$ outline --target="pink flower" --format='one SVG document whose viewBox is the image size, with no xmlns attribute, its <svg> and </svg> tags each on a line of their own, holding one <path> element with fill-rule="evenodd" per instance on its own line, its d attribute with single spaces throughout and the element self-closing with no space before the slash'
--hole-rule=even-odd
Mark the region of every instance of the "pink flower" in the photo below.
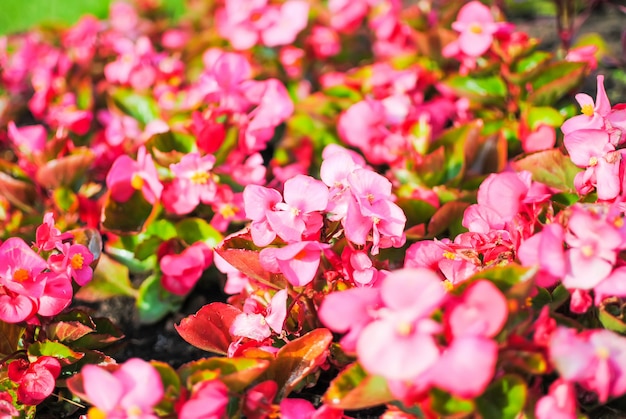
<svg viewBox="0 0 626 419">
<path fill-rule="evenodd" d="M 163 186 L 159 180 L 157 171 L 151 156 L 143 146 L 139 148 L 136 161 L 126 155 L 122 155 L 117 158 L 113 164 L 106 177 L 106 184 L 114 200 L 122 203 L 128 201 L 137 190 L 141 191 L 144 197 L 149 203 L 153 204 L 160 198 Z"/>
<path fill-rule="evenodd" d="M 303 241 L 289 244 L 286 246 L 279 248 L 272 247 L 263 249 L 259 254 L 260 262 L 264 269 L 276 273 L 282 273 L 289 282 L 295 286 L 305 286 L 313 280 L 317 272 L 320 262 L 322 251 L 330 247 L 330 245 L 313 241 Z"/>
<path fill-rule="evenodd" d="M 591 290 L 603 280 L 608 277 L 612 270 L 617 257 L 617 251 L 621 248 L 623 240 L 622 236 L 616 228 L 604 220 L 591 214 L 580 207 L 576 206 L 568 222 L 568 232 L 565 237 L 565 241 L 571 247 L 566 252 L 567 272 L 562 281 L 564 286 L 571 289 L 576 288 L 584 290 Z"/>
<path fill-rule="evenodd" d="M 284 289 L 277 292 L 272 298 L 264 312 L 254 312 L 259 311 L 255 304 L 245 304 L 243 313 L 237 315 L 230 329 L 230 334 L 233 336 L 244 337 L 261 342 L 271 336 L 272 332 L 280 335 L 282 332 L 287 313 L 287 290 Z"/>
<path fill-rule="evenodd" d="M 604 75 L 597 75 L 597 93 L 595 102 L 589 95 L 582 93 L 576 94 L 576 99 L 580 106 L 582 114 L 571 118 L 564 122 L 561 129 L 566 136 L 572 132 L 583 129 L 603 129 L 605 126 L 604 118 L 608 116 L 611 110 L 611 106 L 604 87 Z"/>
<path fill-rule="evenodd" d="M 548 287 L 553 285 L 565 275 L 566 271 L 566 263 L 564 245 L 564 229 L 560 224 L 552 223 L 544 226 L 542 231 L 528 238 L 519 246 L 517 254 L 523 266 L 531 266 L 535 265 L 539 266 L 540 270 L 536 279 L 539 286 Z"/>
<path fill-rule="evenodd" d="M 76 283 L 82 286 L 88 283 L 92 278 L 93 274 L 93 270 L 90 266 L 93 260 L 93 256 L 86 246 L 79 244 L 73 244 L 65 243 L 61 245 L 61 254 L 51 255 L 49 260 L 50 267 L 56 272 L 65 274 L 69 278 L 73 278 Z"/>
<path fill-rule="evenodd" d="M 218 419 L 225 416 L 228 403 L 228 389 L 225 384 L 215 378 L 214 380 L 201 381 L 200 383 L 194 385 L 191 396 L 182 406 L 178 413 L 178 417 L 188 419 Z"/>
<path fill-rule="evenodd" d="M 149 363 L 137 358 L 131 358 L 113 372 L 104 369 L 95 365 L 85 365 L 81 372 L 85 394 L 93 407 L 89 409 L 88 417 L 99 418 L 104 417 L 112 419 L 128 419 L 132 418 L 151 419 L 158 419 L 153 410 L 154 406 L 162 399 L 164 392 L 162 381 L 158 371 Z"/>
<path fill-rule="evenodd" d="M 304 399 L 290 398 L 284 398 L 280 404 L 280 417 L 284 419 L 341 419 L 345 417 L 343 414 L 343 410 L 333 408 L 323 403 L 317 410 L 312 403 Z"/>
<path fill-rule="evenodd" d="M 178 196 L 184 200 L 188 201 L 187 208 L 194 208 L 201 202 L 205 204 L 210 204 L 214 200 L 217 190 L 217 186 L 215 180 L 215 176 L 211 172 L 216 158 L 212 155 L 206 155 L 202 157 L 196 152 L 184 155 L 179 163 L 170 165 L 171 170 L 175 176 L 174 182 L 179 184 L 177 190 Z"/>
<path fill-rule="evenodd" d="M 13 121 L 9 121 L 7 128 L 9 138 L 20 152 L 26 155 L 30 155 L 34 153 L 39 153 L 44 150 L 47 139 L 47 133 L 45 127 L 42 125 L 36 125 L 17 127 Z"/>
<path fill-rule="evenodd" d="M 451 303 L 447 311 L 447 319 L 451 332 L 453 336 L 478 336 L 491 338 L 495 336 L 505 324 L 508 317 L 508 306 L 507 301 L 503 294 L 490 282 L 483 279 L 473 283 L 467 288 L 459 299 Z"/>
<path fill-rule="evenodd" d="M 234 48 L 238 50 L 247 50 L 259 43 L 271 47 L 293 43 L 298 33 L 307 26 L 309 6 L 306 1 L 296 0 L 290 0 L 280 5 L 268 5 L 266 0 L 226 0 L 224 9 L 220 9 L 217 15 L 218 29 L 220 34 L 229 40 Z"/>
<path fill-rule="evenodd" d="M 441 326 L 428 317 L 445 301 L 446 293 L 439 277 L 431 270 L 415 268 L 398 270 L 391 273 L 381 282 L 380 293 L 384 306 L 378 309 L 376 319 L 370 323 L 362 330 L 357 342 L 357 353 L 360 364 L 370 373 L 381 375 L 390 380 L 413 380 L 436 363 L 440 355 L 439 348 L 432 334 L 441 332 Z"/>
<path fill-rule="evenodd" d="M 205 269 L 212 263 L 212 250 L 204 243 L 198 242 L 187 248 L 180 254 L 168 254 L 162 257 L 159 263 L 162 272 L 161 283 L 166 290 L 177 295 L 184 295 L 188 294 L 200 278 Z"/>
<path fill-rule="evenodd" d="M 251 236 L 255 245 L 260 246 L 265 246 L 271 243 L 275 239 L 276 233 L 271 228 L 267 218 L 267 214 L 275 209 L 275 206 L 282 201 L 282 197 L 280 193 L 274 189 L 267 188 L 256 185 L 249 185 L 244 189 L 243 196 L 246 217 L 252 220 L 250 227 Z"/>
<path fill-rule="evenodd" d="M 471 57 L 478 57 L 485 53 L 489 48 L 493 41 L 493 36 L 500 27 L 495 21 L 488 7 L 477 1 L 471 1 L 463 6 L 458 13 L 456 21 L 452 23 L 452 28 L 460 34 L 458 41 L 459 49 L 465 54 Z"/>
<path fill-rule="evenodd" d="M 59 229 L 55 227 L 53 213 L 49 212 L 44 215 L 43 222 L 36 230 L 36 239 L 35 244 L 38 249 L 45 251 L 49 251 L 60 247 L 62 241 L 72 237 L 72 233 L 61 233 Z"/>
<path fill-rule="evenodd" d="M 6 391 L 2 391 L 0 394 L 0 419 L 12 419 L 19 416 L 20 414 L 14 406 L 13 403 L 13 398 L 10 393 Z"/>
<path fill-rule="evenodd" d="M 576 399 L 576 392 L 573 384 L 563 379 L 558 379 L 550 386 L 548 395 L 542 397 L 537 403 L 535 409 L 535 414 L 538 419 L 574 419 L 578 418 L 576 408 L 577 404 Z"/>
<path fill-rule="evenodd" d="M 286 242 L 296 242 L 305 237 L 314 236 L 321 229 L 323 222 L 321 211 L 325 211 L 328 201 L 328 188 L 321 182 L 309 176 L 298 175 L 285 182 L 283 191 L 284 201 L 274 204 L 274 210 L 266 212 L 267 221 L 274 232 Z"/>
</svg>

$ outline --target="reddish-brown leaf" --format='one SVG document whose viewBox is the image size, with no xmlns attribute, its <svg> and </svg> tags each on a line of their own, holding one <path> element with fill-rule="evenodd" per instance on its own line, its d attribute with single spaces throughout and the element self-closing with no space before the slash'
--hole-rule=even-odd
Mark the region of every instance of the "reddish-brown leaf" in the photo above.
<svg viewBox="0 0 626 419">
<path fill-rule="evenodd" d="M 215 302 L 204 306 L 198 312 L 183 319 L 175 328 L 182 338 L 192 345 L 206 351 L 225 355 L 232 340 L 229 330 L 235 318 L 241 311 L 233 306 L 219 302 Z"/>
</svg>

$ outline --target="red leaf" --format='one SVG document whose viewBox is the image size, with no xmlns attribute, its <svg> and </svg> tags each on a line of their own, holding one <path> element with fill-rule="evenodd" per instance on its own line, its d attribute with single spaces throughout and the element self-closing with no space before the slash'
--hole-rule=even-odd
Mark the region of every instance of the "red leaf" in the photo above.
<svg viewBox="0 0 626 419">
<path fill-rule="evenodd" d="M 224 303 L 216 302 L 204 306 L 194 315 L 190 315 L 182 320 L 179 325 L 175 325 L 175 328 L 182 338 L 192 345 L 200 349 L 207 351 L 225 355 L 232 340 L 229 330 L 236 316 L 242 312 L 233 306 Z"/>
</svg>

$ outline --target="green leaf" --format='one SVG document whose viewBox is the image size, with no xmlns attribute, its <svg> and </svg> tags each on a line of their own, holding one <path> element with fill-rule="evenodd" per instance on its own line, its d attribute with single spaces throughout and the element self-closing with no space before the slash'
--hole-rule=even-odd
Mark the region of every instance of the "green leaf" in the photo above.
<svg viewBox="0 0 626 419">
<path fill-rule="evenodd" d="M 510 78 L 516 83 L 522 83 L 528 80 L 528 78 L 534 75 L 539 71 L 544 68 L 552 56 L 551 53 L 544 51 L 533 51 L 532 53 L 517 60 L 512 67 L 513 73 Z"/>
<path fill-rule="evenodd" d="M 174 413 L 176 404 L 180 397 L 181 385 L 181 381 L 176 371 L 171 366 L 166 363 L 157 361 L 150 361 L 150 363 L 159 373 L 165 393 L 162 399 L 155 407 L 155 411 L 161 416 L 166 416 L 169 414 Z"/>
<path fill-rule="evenodd" d="M 53 191 L 52 196 L 55 204 L 62 210 L 66 212 L 73 212 L 77 209 L 79 204 L 77 195 L 70 189 L 66 187 L 59 187 Z"/>
<path fill-rule="evenodd" d="M 452 90 L 458 96 L 467 98 L 475 102 L 483 104 L 492 103 L 499 103 L 503 102 L 507 92 L 506 84 L 500 76 L 491 76 L 479 78 L 472 76 L 468 76 L 454 75 L 442 81 L 444 85 Z"/>
<path fill-rule="evenodd" d="M 474 148 L 479 144 L 479 140 L 481 125 L 480 121 L 475 121 L 463 125 L 446 130 L 431 146 L 432 150 L 443 146 L 445 149 L 445 158 L 443 170 L 441 168 L 435 169 L 444 172 L 444 177 L 442 182 L 449 186 L 458 186 L 466 172 L 466 158 Z"/>
<path fill-rule="evenodd" d="M 243 358 L 222 358 L 214 357 L 190 362 L 180 367 L 178 372 L 184 384 L 189 387 L 197 383 L 193 377 L 201 377 L 203 374 L 196 374 L 200 371 L 207 371 L 218 372 L 220 381 L 227 385 L 232 392 L 241 392 L 258 378 L 262 374 L 267 370 L 270 365 L 270 361 L 257 359 Z"/>
<path fill-rule="evenodd" d="M 446 416 L 462 414 L 468 414 L 474 411 L 475 407 L 475 404 L 473 400 L 467 400 L 458 398 L 447 392 L 434 388 L 430 390 L 431 400 L 431 406 L 433 410 L 443 416 Z"/>
<path fill-rule="evenodd" d="M 626 305 L 619 298 L 613 297 L 605 300 L 601 303 L 598 312 L 598 316 L 599 320 L 606 329 L 622 334 L 626 334 L 626 323 L 624 322 L 626 310 Z"/>
<path fill-rule="evenodd" d="M 96 317 L 92 319 L 94 326 L 94 330 L 90 333 L 78 339 L 72 343 L 72 347 L 77 348 L 81 348 L 93 350 L 97 349 L 101 349 L 121 340 L 125 337 L 121 330 L 109 319 Z"/>
<path fill-rule="evenodd" d="M 54 189 L 60 187 L 64 187 L 72 189 L 76 191 L 80 186 L 80 180 L 86 172 L 91 166 L 96 157 L 94 152 L 88 148 L 84 147 L 79 147 L 73 151 L 71 155 L 48 161 L 37 170 L 35 177 L 38 183 L 45 188 L 50 189 Z"/>
<path fill-rule="evenodd" d="M 79 289 L 75 296 L 77 299 L 89 302 L 101 301 L 116 296 L 125 296 L 136 297 L 137 292 L 132 286 L 130 282 L 128 268 L 120 263 L 112 259 L 107 254 L 102 254 L 99 262 L 94 272 L 93 279 L 87 284 Z"/>
<path fill-rule="evenodd" d="M 531 90 L 527 99 L 531 104 L 542 106 L 554 104 L 566 94 L 580 86 L 585 76 L 587 65 L 586 63 L 572 62 L 558 62 L 551 65 L 539 73 L 537 77 L 530 81 Z"/>
<path fill-rule="evenodd" d="M 523 267 L 514 263 L 503 266 L 497 266 L 486 269 L 471 276 L 467 282 L 480 279 L 486 279 L 494 283 L 502 292 L 506 293 L 516 285 L 522 283 L 528 283 L 532 284 L 532 280 L 537 272 L 537 268 L 531 268 Z"/>
<path fill-rule="evenodd" d="M 219 231 L 218 231 L 205 220 L 198 218 L 186 218 L 175 225 L 175 228 L 179 238 L 183 240 L 186 244 L 191 245 L 197 242 L 203 242 L 211 248 L 215 247 L 222 241 L 223 237 Z"/>
<path fill-rule="evenodd" d="M 355 103 L 359 101 L 363 98 L 361 94 L 356 90 L 347 86 L 343 85 L 337 85 L 324 89 L 323 92 L 324 94 L 331 97 L 346 99 L 349 99 Z"/>
<path fill-rule="evenodd" d="M 143 229 L 144 225 L 152 213 L 153 207 L 143 196 L 142 191 L 135 191 L 129 200 L 123 203 L 118 202 L 114 200 L 108 195 L 104 205 L 102 226 L 107 230 L 117 234 L 124 234 L 140 232 Z"/>
<path fill-rule="evenodd" d="M 522 378 L 515 375 L 506 375 L 495 382 L 491 384 L 483 395 L 476 400 L 478 411 L 484 419 L 516 419 L 522 411 L 526 402 L 527 394 L 526 384 Z"/>
<path fill-rule="evenodd" d="M 84 355 L 83 353 L 77 352 L 62 343 L 46 340 L 47 341 L 35 342 L 28 347 L 28 355 L 32 357 L 51 356 L 60 360 L 63 365 L 69 365 L 81 359 Z"/>
<path fill-rule="evenodd" d="M 147 148 L 155 151 L 154 149 L 164 153 L 171 152 L 179 152 L 185 154 L 195 150 L 195 138 L 190 135 L 169 131 L 156 134 L 149 139 L 146 144 Z"/>
<path fill-rule="evenodd" d="M 434 237 L 444 232 L 450 228 L 455 224 L 461 222 L 465 209 L 471 205 L 467 202 L 457 201 L 452 201 L 444 204 L 435 212 L 427 226 L 427 232 L 430 237 Z"/>
<path fill-rule="evenodd" d="M 115 105 L 123 112 L 139 121 L 145 125 L 159 117 L 159 111 L 157 103 L 152 96 L 147 94 L 145 95 L 138 93 L 132 89 L 128 88 L 118 88 L 113 91 L 111 96 Z"/>
<path fill-rule="evenodd" d="M 529 127 L 533 130 L 537 128 L 541 124 L 548 125 L 554 127 L 560 127 L 563 123 L 565 118 L 559 111 L 551 107 L 547 106 L 541 107 L 529 107 L 527 114 L 527 122 Z"/>
<path fill-rule="evenodd" d="M 184 300 L 181 296 L 175 295 L 165 290 L 161 285 L 160 276 L 155 274 L 144 280 L 139 288 L 136 304 L 139 315 L 139 319 L 142 324 L 152 324 L 157 322 L 171 312 L 176 312 L 181 306 Z"/>
<path fill-rule="evenodd" d="M 177 233 L 175 225 L 171 221 L 164 219 L 160 219 L 150 223 L 150 224 L 145 231 L 146 235 L 157 237 L 164 241 L 171 239 L 176 237 Z"/>
<path fill-rule="evenodd" d="M 366 371 L 357 363 L 353 363 L 341 371 L 332 381 L 323 397 L 324 403 L 335 408 L 351 410 L 356 409 L 363 409 L 387 403 L 394 399 L 389 390 L 387 384 L 386 379 L 380 376 L 376 376 L 368 375 Z"/>
<path fill-rule="evenodd" d="M 550 187 L 566 192 L 575 192 L 574 183 L 574 178 L 578 172 L 582 170 L 572 163 L 571 159 L 565 155 L 558 149 L 550 149 L 523 156 L 511 162 L 512 167 L 517 171 L 528 170 L 532 175 L 533 180 L 540 182 Z"/>
</svg>

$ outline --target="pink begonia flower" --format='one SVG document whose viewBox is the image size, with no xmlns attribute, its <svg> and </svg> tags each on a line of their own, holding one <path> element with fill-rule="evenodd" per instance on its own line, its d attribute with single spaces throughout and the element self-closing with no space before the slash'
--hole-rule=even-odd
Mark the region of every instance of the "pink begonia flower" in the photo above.
<svg viewBox="0 0 626 419">
<path fill-rule="evenodd" d="M 94 258 L 90 251 L 86 246 L 79 244 L 74 244 L 64 243 L 60 246 L 61 254 L 51 255 L 49 258 L 49 263 L 52 270 L 58 273 L 62 273 L 66 274 L 68 278 L 72 278 L 77 284 L 82 286 L 88 283 L 92 278 L 93 274 L 93 270 L 90 266 Z"/>
<path fill-rule="evenodd" d="M 551 361 L 562 378 L 570 382 L 579 384 L 587 390 L 595 392 L 598 396 L 600 403 L 604 403 L 611 397 L 617 397 L 626 393 L 626 338 L 604 329 L 594 330 L 589 330 L 579 334 L 573 329 L 559 327 L 553 332 L 550 342 L 549 353 Z"/>
<path fill-rule="evenodd" d="M 393 271 L 381 282 L 380 293 L 383 305 L 377 312 L 377 318 L 365 326 L 359 336 L 356 348 L 359 362 L 369 373 L 381 375 L 389 380 L 413 380 L 436 363 L 440 355 L 440 350 L 432 334 L 441 332 L 441 326 L 429 317 L 445 301 L 446 293 L 439 277 L 433 272 L 427 269 L 414 268 Z"/>
<path fill-rule="evenodd" d="M 52 128 L 63 127 L 76 134 L 80 135 L 84 135 L 89 131 L 93 117 L 93 113 L 89 110 L 78 109 L 75 93 L 66 93 L 61 97 L 61 101 L 50 105 L 48 109 L 48 114 L 46 117 L 46 121 Z"/>
<path fill-rule="evenodd" d="M 348 204 L 352 198 L 349 191 L 348 175 L 357 169 L 362 168 L 366 166 L 365 162 L 361 156 L 351 151 L 339 146 L 335 147 L 327 146 L 322 153 L 323 160 L 320 170 L 320 178 L 329 188 L 329 201 L 326 210 L 330 219 L 336 221 L 343 219 L 347 215 Z"/>
<path fill-rule="evenodd" d="M 180 254 L 168 254 L 162 257 L 159 263 L 162 272 L 161 283 L 166 290 L 177 295 L 185 295 L 189 293 L 200 278 L 205 269 L 209 267 L 212 261 L 213 253 L 211 249 L 203 242 L 198 242 L 187 248 Z"/>
<path fill-rule="evenodd" d="M 522 138 L 522 148 L 524 152 L 529 153 L 546 150 L 554 148 L 556 141 L 556 132 L 554 127 L 544 124 L 539 124 L 536 128 L 524 136 Z"/>
<path fill-rule="evenodd" d="M 145 199 L 152 204 L 159 200 L 163 189 L 163 186 L 159 180 L 157 171 L 150 154 L 146 150 L 143 146 L 139 148 L 136 161 L 126 155 L 122 155 L 117 158 L 110 169 L 106 177 L 106 184 L 114 200 L 122 203 L 128 201 L 136 191 L 141 191 Z"/>
<path fill-rule="evenodd" d="M 251 418 L 262 418 L 267 416 L 273 409 L 273 401 L 275 398 L 278 391 L 278 384 L 272 380 L 267 380 L 253 386 L 253 387 L 246 391 L 243 402 L 242 414 L 246 417 Z"/>
<path fill-rule="evenodd" d="M 593 215 L 581 207 L 575 206 L 573 212 L 568 221 L 568 231 L 565 236 L 565 241 L 571 247 L 566 251 L 567 271 L 562 281 L 565 287 L 571 289 L 578 288 L 584 290 L 589 290 L 593 288 L 610 275 L 616 260 L 618 251 L 623 246 L 623 238 L 621 233 L 612 225 L 606 221 Z"/>
<path fill-rule="evenodd" d="M 0 394 L 0 419 L 12 419 L 19 416 L 20 414 L 14 406 L 13 403 L 13 399 L 10 393 L 6 391 L 2 391 Z"/>
<path fill-rule="evenodd" d="M 328 3 L 331 19 L 331 27 L 341 32 L 348 33 L 357 29 L 360 25 L 363 19 L 367 15 L 369 8 L 369 0 L 329 0 Z"/>
<path fill-rule="evenodd" d="M 287 313 L 287 300 L 288 296 L 287 291 L 283 289 L 277 292 L 272 298 L 266 309 L 259 312 L 259 307 L 252 307 L 248 304 L 244 305 L 244 311 L 235 317 L 229 331 L 232 336 L 244 337 L 261 342 L 271 336 L 273 332 L 280 335 L 282 332 Z"/>
<path fill-rule="evenodd" d="M 140 128 L 139 123 L 136 119 L 129 116 L 103 110 L 97 113 L 97 119 L 105 127 L 104 134 L 105 139 L 108 144 L 113 147 L 117 147 L 127 140 L 138 141 L 142 132 Z"/>
<path fill-rule="evenodd" d="M 246 217 L 252 220 L 250 227 L 251 234 L 254 244 L 261 247 L 266 246 L 272 242 L 275 238 L 276 234 L 271 228 L 267 219 L 267 214 L 275 209 L 275 205 L 282 201 L 282 197 L 280 193 L 274 189 L 267 188 L 256 185 L 248 185 L 244 190 L 243 195 Z"/>
<path fill-rule="evenodd" d="M 17 393 L 17 398 L 20 403 L 27 405 L 38 405 L 46 398 L 51 395 L 56 385 L 56 380 L 60 374 L 61 370 L 61 365 L 57 358 L 49 356 L 41 356 L 35 361 L 30 363 L 22 358 L 9 363 L 8 370 L 8 378 L 12 381 L 18 384 Z"/>
<path fill-rule="evenodd" d="M 626 268 L 624 265 L 613 270 L 609 276 L 594 287 L 594 301 L 596 306 L 599 306 L 605 298 L 614 296 L 619 297 L 626 297 Z"/>
<path fill-rule="evenodd" d="M 578 47 L 569 49 L 564 59 L 569 62 L 579 62 L 584 63 L 588 66 L 589 70 L 594 71 L 597 67 L 598 63 L 597 58 L 597 53 L 599 49 L 597 45 L 586 45 Z"/>
<path fill-rule="evenodd" d="M 609 134 L 605 131 L 596 129 L 580 129 L 567 134 L 564 139 L 564 144 L 572 160 L 577 166 L 587 169 L 583 172 L 576 173 L 575 185 L 579 193 L 588 192 L 586 187 L 596 187 L 599 200 L 612 200 L 619 195 L 622 181 L 620 170 L 622 159 L 621 153 L 615 150 L 615 146 L 611 142 Z"/>
<path fill-rule="evenodd" d="M 249 277 L 242 273 L 225 260 L 216 252 L 214 254 L 214 263 L 216 268 L 222 273 L 227 275 L 227 279 L 223 289 L 226 294 L 238 294 L 244 291 L 249 284 Z"/>
<path fill-rule="evenodd" d="M 485 179 L 481 184 L 478 191 L 477 200 L 478 204 L 489 208 L 496 212 L 506 222 L 511 221 L 520 211 L 524 204 L 531 204 L 545 201 L 550 195 L 548 188 L 544 185 L 532 181 L 530 172 L 525 171 L 519 172 L 505 172 L 492 174 Z"/>
<path fill-rule="evenodd" d="M 503 327 L 508 317 L 508 304 L 506 299 L 500 290 L 492 283 L 486 280 L 480 280 L 471 284 L 463 293 L 461 297 L 451 303 L 448 307 L 446 318 L 453 336 L 477 336 L 490 338 L 495 336 Z"/>
<path fill-rule="evenodd" d="M 311 33 L 307 41 L 311 46 L 316 57 L 322 59 L 328 58 L 338 54 L 341 50 L 341 46 L 339 36 L 332 28 L 317 25 L 312 28 Z"/>
<path fill-rule="evenodd" d="M 227 386 L 219 380 L 215 379 L 213 380 L 202 381 L 194 386 L 192 392 L 191 397 L 183 404 L 178 413 L 178 417 L 188 419 L 208 419 L 212 418 L 217 419 L 225 416 L 229 400 L 229 391 Z"/>
<path fill-rule="evenodd" d="M 50 251 L 61 246 L 61 241 L 72 238 L 72 233 L 61 233 L 59 229 L 55 227 L 53 213 L 49 212 L 44 215 L 42 224 L 36 229 L 36 235 L 35 246 L 41 251 Z"/>
<path fill-rule="evenodd" d="M 605 126 L 604 118 L 606 118 L 611 110 L 611 106 L 604 87 L 604 75 L 597 75 L 597 91 L 595 103 L 593 99 L 588 94 L 580 93 L 574 96 L 581 107 L 582 114 L 573 117 L 565 121 L 561 127 L 562 132 L 567 136 L 572 132 L 583 129 L 603 129 Z"/>
<path fill-rule="evenodd" d="M 52 317 L 58 314 L 71 304 L 73 293 L 72 283 L 70 277 L 65 273 L 44 272 L 41 276 L 43 281 L 45 281 L 45 286 L 42 294 L 38 300 L 38 306 L 37 313 L 41 316 Z"/>
<path fill-rule="evenodd" d="M 306 1 L 296 0 L 290 0 L 278 5 L 268 5 L 268 0 L 227 0 L 223 9 L 218 10 L 216 18 L 219 33 L 229 40 L 234 48 L 238 50 L 247 50 L 259 43 L 271 47 L 293 43 L 298 33 L 306 27 L 308 20 L 309 6 Z"/>
<path fill-rule="evenodd" d="M 577 403 L 576 392 L 574 384 L 563 379 L 559 379 L 550 385 L 548 394 L 539 399 L 535 408 L 535 416 L 539 419 L 575 419 L 578 417 L 577 412 Z"/>
<path fill-rule="evenodd" d="M 274 204 L 274 210 L 266 212 L 267 221 L 274 232 L 287 243 L 300 241 L 303 237 L 314 236 L 321 229 L 323 222 L 321 211 L 325 211 L 328 201 L 328 188 L 324 183 L 309 176 L 298 175 L 285 182 L 283 191 L 284 201 Z"/>
<path fill-rule="evenodd" d="M 313 280 L 319 267 L 321 255 L 324 249 L 330 248 L 329 244 L 312 241 L 303 241 L 289 244 L 280 248 L 273 247 L 262 249 L 259 255 L 260 262 L 264 269 L 276 273 L 282 273 L 288 281 L 294 286 L 305 286 Z"/>
<path fill-rule="evenodd" d="M 9 121 L 7 128 L 8 137 L 19 151 L 24 154 L 29 155 L 42 152 L 44 150 L 47 139 L 47 131 L 43 125 L 36 125 L 17 127 L 13 121 Z"/>
<path fill-rule="evenodd" d="M 588 291 L 579 289 L 571 290 L 570 306 L 570 310 L 572 313 L 581 314 L 585 313 L 593 304 L 593 300 L 591 296 Z"/>
<path fill-rule="evenodd" d="M 334 408 L 325 404 L 316 409 L 311 402 L 303 399 L 293 398 L 284 398 L 280 404 L 280 417 L 284 419 L 341 419 L 345 417 L 343 414 L 343 410 Z"/>
<path fill-rule="evenodd" d="M 189 206 L 195 207 L 201 202 L 205 204 L 209 204 L 213 202 L 217 191 L 217 186 L 215 180 L 215 176 L 210 172 L 215 163 L 215 157 L 212 155 L 201 156 L 197 153 L 193 152 L 183 156 L 180 162 L 169 166 L 175 177 L 174 182 L 180 183 L 180 190 L 184 196 L 184 199 L 190 202 Z"/>
<path fill-rule="evenodd" d="M 564 237 L 565 233 L 563 228 L 560 224 L 552 223 L 544 226 L 542 230 L 524 241 L 519 247 L 517 255 L 523 266 L 539 266 L 540 270 L 536 276 L 537 285 L 544 287 L 548 287 L 554 285 L 565 275 L 567 267 L 566 263 L 564 245 Z"/>
<path fill-rule="evenodd" d="M 458 13 L 456 21 L 452 23 L 452 28 L 460 34 L 458 41 L 459 49 L 465 54 L 471 57 L 477 57 L 483 55 L 489 48 L 493 41 L 493 35 L 499 30 L 499 25 L 495 22 L 493 17 L 489 8 L 478 1 L 471 1 L 463 6 Z"/>
<path fill-rule="evenodd" d="M 343 350 L 352 353 L 356 351 L 356 343 L 363 329 L 371 322 L 375 319 L 375 312 L 383 305 L 380 295 L 380 290 L 377 288 L 355 288 L 344 291 L 331 293 L 325 297 L 318 311 L 318 315 L 322 323 L 335 332 L 340 333 L 346 333 L 340 341 Z"/>
<path fill-rule="evenodd" d="M 374 284 L 379 276 L 379 272 L 373 265 L 373 263 L 366 251 L 362 250 L 355 250 L 348 246 L 346 246 L 343 251 L 341 256 L 344 267 L 350 278 L 354 281 L 357 286 L 370 285 Z"/>
<path fill-rule="evenodd" d="M 45 284 L 40 274 L 48 267 L 45 260 L 31 249 L 21 238 L 13 237 L 3 242 L 0 246 L 0 285 L 2 285 L 2 295 L 0 295 L 0 319 L 12 323 L 18 322 L 29 317 L 36 308 L 34 301 L 42 295 Z"/>
<path fill-rule="evenodd" d="M 256 153 L 248 154 L 239 150 L 232 150 L 225 161 L 219 168 L 220 173 L 224 173 L 230 175 L 234 181 L 242 185 L 261 185 L 266 183 L 267 168 L 264 164 L 263 158 L 260 153 Z"/>
<path fill-rule="evenodd" d="M 85 393 L 89 401 L 94 406 L 89 409 L 87 416 L 89 418 L 128 419 L 132 418 L 151 419 L 158 419 L 153 410 L 154 406 L 161 401 L 164 394 L 163 386 L 159 372 L 149 363 L 137 358 L 131 358 L 112 373 L 96 365 L 85 365 L 81 371 Z"/>
<path fill-rule="evenodd" d="M 494 341 L 480 336 L 464 335 L 453 339 L 452 343 L 443 352 L 433 368 L 427 372 L 428 381 L 432 384 L 451 393 L 456 396 L 463 398 L 471 398 L 481 395 L 486 389 L 494 375 L 498 358 L 498 344 Z"/>
<path fill-rule="evenodd" d="M 242 55 L 238 53 L 223 52 L 219 50 L 208 50 L 203 57 L 203 61 L 207 70 L 201 76 L 199 81 L 201 89 L 207 100 L 219 103 L 220 109 L 230 110 L 236 112 L 244 112 L 249 105 L 249 100 L 245 96 L 245 82 L 249 80 L 252 76 L 252 69 L 247 59 Z"/>
</svg>

